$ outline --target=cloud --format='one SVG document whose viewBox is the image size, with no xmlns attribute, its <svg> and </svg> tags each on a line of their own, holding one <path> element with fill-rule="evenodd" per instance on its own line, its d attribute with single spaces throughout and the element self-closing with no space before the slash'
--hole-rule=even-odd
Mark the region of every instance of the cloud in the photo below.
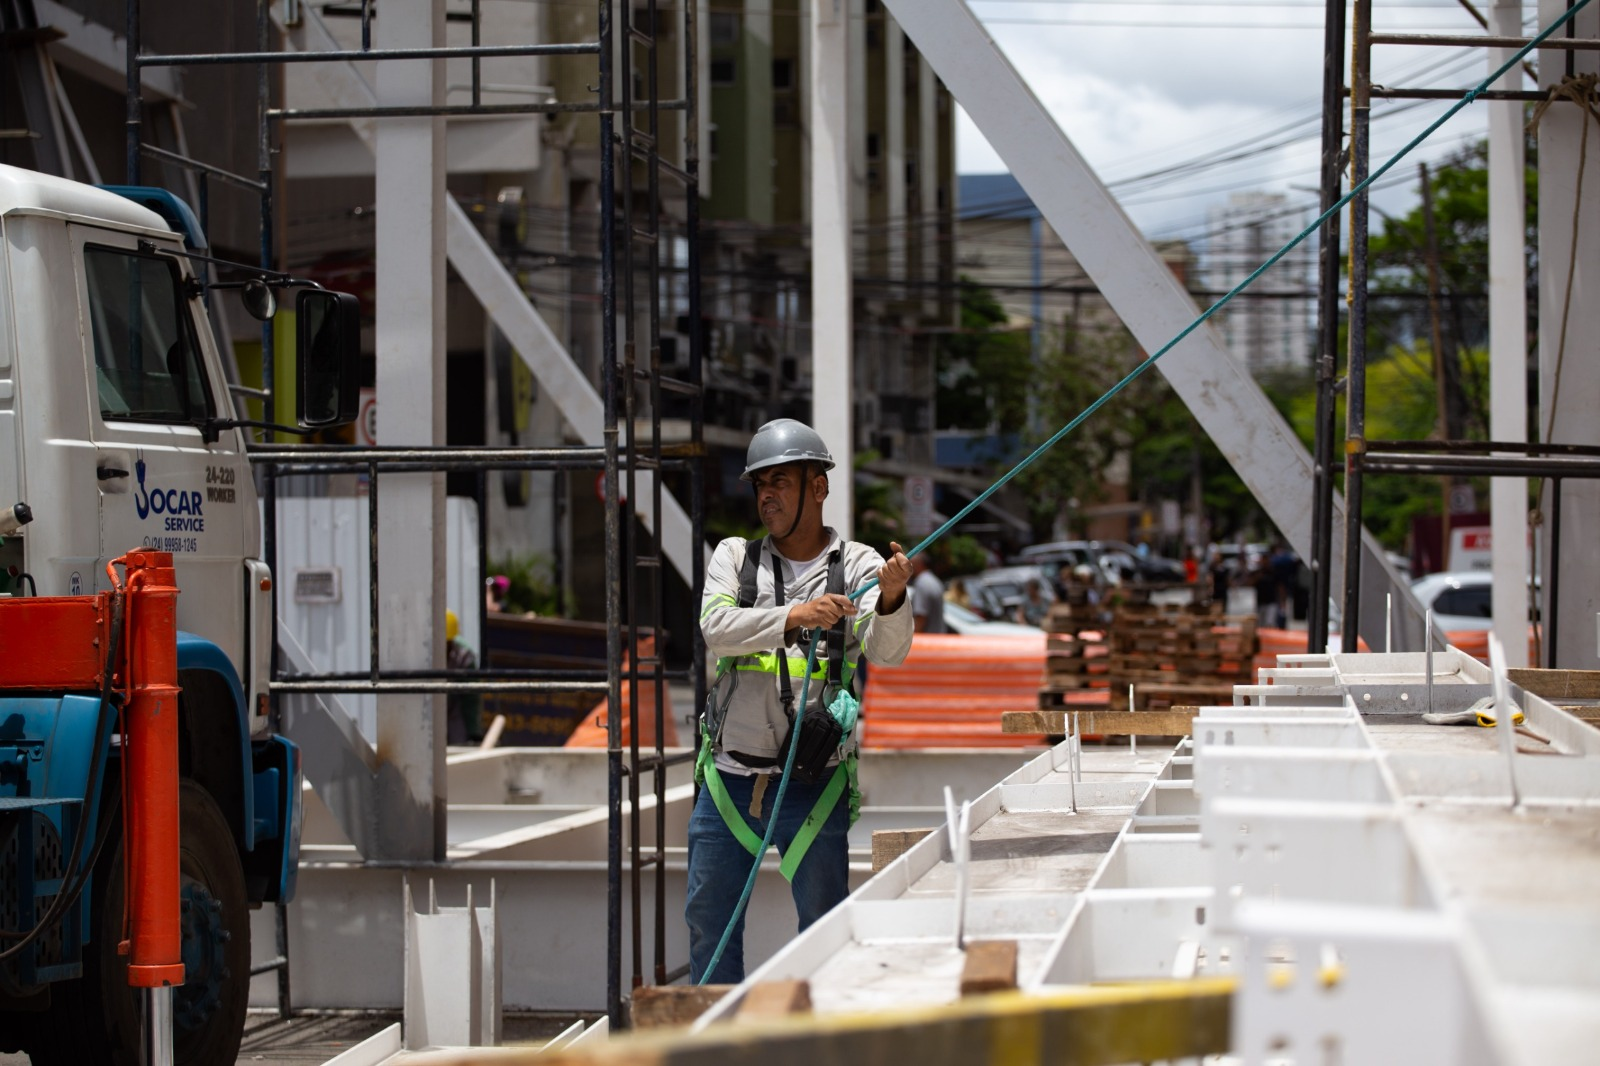
<svg viewBox="0 0 1600 1066">
<path fill-rule="evenodd" d="M 992 36 L 1103 181 L 1114 182 L 1219 152 L 1252 139 L 1283 140 L 1290 134 L 1265 135 L 1300 120 L 1304 140 L 1159 186 L 1114 187 L 1134 221 L 1153 236 L 1203 228 L 1206 212 L 1234 190 L 1260 188 L 1314 203 L 1318 181 L 1322 62 L 1321 30 L 1212 30 L 1153 25 L 1141 29 L 989 23 Z M 1394 84 L 1470 84 L 1483 73 L 1482 60 L 1463 53 L 1391 49 L 1375 58 L 1375 75 Z M 1431 104 L 1374 122 L 1373 163 L 1375 167 L 1445 108 Z M 963 112 L 957 124 L 958 170 L 969 173 L 998 171 L 1007 167 Z M 1415 156 L 1437 160 L 1465 138 L 1483 135 L 1482 108 L 1461 114 Z M 1436 12 L 1413 12 L 1395 29 L 1460 28 L 1465 13 L 1454 7 Z M 1402 182 L 1374 199 L 1387 210 L 1407 210 L 1415 184 Z M 1100 20 L 1140 18 L 1152 8 L 1099 6 L 1083 9 Z M 1285 17 L 1235 8 L 1225 14 L 1230 23 L 1266 18 L 1281 23 Z M 1017 5 L 1008 9 L 983 8 L 980 16 L 996 10 L 1062 13 L 1061 5 Z M 1204 10 L 1223 18 L 1216 8 L 1161 8 L 1191 22 Z M 1401 165 L 1415 171 L 1415 158 Z"/>
</svg>

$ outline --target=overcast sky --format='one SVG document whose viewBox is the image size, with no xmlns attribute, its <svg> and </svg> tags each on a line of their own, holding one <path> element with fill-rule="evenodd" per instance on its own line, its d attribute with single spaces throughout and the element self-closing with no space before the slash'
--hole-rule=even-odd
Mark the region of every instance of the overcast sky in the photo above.
<svg viewBox="0 0 1600 1066">
<path fill-rule="evenodd" d="M 1195 0 L 968 0 L 974 11 L 1078 148 L 1149 236 L 1204 239 L 1206 212 L 1236 189 L 1282 192 L 1312 208 L 1317 200 L 1323 0 L 1237 0 L 1228 4 Z M 1485 50 L 1386 46 L 1374 48 L 1374 81 L 1395 86 L 1467 88 L 1488 74 Z M 1391 212 L 1407 210 L 1415 200 L 1417 160 L 1440 161 L 1486 130 L 1484 105 L 1472 104 L 1385 177 L 1392 187 L 1374 194 L 1374 206 Z M 1483 32 L 1458 0 L 1377 0 L 1373 21 L 1380 32 Z M 1384 161 L 1449 106 L 1449 101 L 1378 102 L 1374 106 L 1372 166 Z M 1008 169 L 963 112 L 958 119 L 958 169 L 963 174 Z M 1177 164 L 1243 154 L 1245 159 L 1132 184 L 1128 180 Z M 1523 5 L 1530 20 L 1535 6 Z"/>
</svg>

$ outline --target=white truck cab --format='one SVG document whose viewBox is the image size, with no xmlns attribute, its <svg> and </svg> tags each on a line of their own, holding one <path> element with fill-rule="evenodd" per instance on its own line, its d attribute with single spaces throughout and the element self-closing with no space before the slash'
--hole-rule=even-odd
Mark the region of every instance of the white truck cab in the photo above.
<svg viewBox="0 0 1600 1066">
<path fill-rule="evenodd" d="M 173 553 L 179 582 L 178 627 L 213 642 L 231 663 L 243 688 L 253 737 L 264 730 L 272 629 L 271 576 L 257 555 L 261 541 L 256 494 L 245 447 L 203 304 L 203 290 L 185 254 L 185 239 L 157 213 L 116 192 L 0 165 L 0 508 L 26 501 L 34 521 L 0 545 L 0 592 L 31 577 L 30 594 L 85 595 L 108 587 L 106 564 L 131 548 L 145 547 Z"/>
</svg>

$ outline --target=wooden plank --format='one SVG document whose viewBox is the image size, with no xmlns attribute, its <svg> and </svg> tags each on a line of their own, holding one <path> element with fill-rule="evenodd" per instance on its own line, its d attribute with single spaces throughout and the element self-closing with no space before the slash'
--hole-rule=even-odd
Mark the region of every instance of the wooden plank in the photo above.
<svg viewBox="0 0 1600 1066">
<path fill-rule="evenodd" d="M 1076 714 L 1082 733 L 1121 736 L 1135 735 L 1181 736 L 1190 734 L 1196 710 L 1193 706 L 1160 711 L 1148 710 L 1121 712 L 1099 710 L 1069 711 L 1065 709 L 1043 709 L 1036 711 L 1008 711 L 1001 714 L 1001 729 L 1004 734 L 1042 734 L 1060 736 L 1069 732 L 1069 714 Z"/>
<path fill-rule="evenodd" d="M 920 828 L 918 829 L 903 829 L 875 830 L 872 835 L 872 871 L 874 875 L 935 830 Z"/>
<path fill-rule="evenodd" d="M 811 1014 L 812 1006 L 808 981 L 802 979 L 761 982 L 751 987 L 740 1004 L 736 1017 L 740 1022 L 769 1021 L 799 1014 Z"/>
<path fill-rule="evenodd" d="M 1548 699 L 1600 699 L 1600 670 L 1513 668 L 1507 670 L 1507 679 L 1530 693 Z"/>
<path fill-rule="evenodd" d="M 669 1028 L 689 1025 L 721 998 L 734 986 L 724 985 L 646 985 L 635 989 L 631 997 L 630 1014 L 632 1028 L 636 1030 Z"/>
<path fill-rule="evenodd" d="M 967 943 L 959 989 L 961 997 L 1016 990 L 1017 984 L 1018 943 L 1013 940 L 998 940 Z"/>
<path fill-rule="evenodd" d="M 507 1066 L 516 1062 L 536 1066 L 784 1066 L 869 1066 L 905 1062 L 925 1066 L 1108 1066 L 1119 1063 L 1193 1059 L 1232 1051 L 1230 1009 L 1236 982 L 1233 978 L 1204 978 L 1187 981 L 1152 981 L 1103 986 L 1073 986 L 1036 994 L 1017 993 L 978 997 L 942 1004 L 881 1010 L 870 1013 L 791 1017 L 769 1022 L 713 1026 L 698 1034 L 671 1031 L 632 1034 L 590 1045 L 544 1053 L 537 1049 L 467 1049 L 430 1055 L 435 1066 Z"/>
</svg>

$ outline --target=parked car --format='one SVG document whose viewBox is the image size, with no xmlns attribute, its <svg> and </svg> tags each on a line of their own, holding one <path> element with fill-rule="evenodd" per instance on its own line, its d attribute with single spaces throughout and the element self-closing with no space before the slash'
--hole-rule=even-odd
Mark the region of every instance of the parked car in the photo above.
<svg viewBox="0 0 1600 1066">
<path fill-rule="evenodd" d="M 1011 561 L 1016 564 L 1035 563 L 1068 563 L 1074 566 L 1091 564 L 1107 581 L 1184 582 L 1183 564 L 1159 555 L 1140 556 L 1134 546 L 1120 541 L 1059 541 L 1030 546 L 1021 550 Z"/>
<path fill-rule="evenodd" d="M 1445 631 L 1486 631 L 1493 628 L 1492 589 L 1493 581 L 1492 572 L 1485 570 L 1464 570 L 1429 574 L 1412 583 L 1412 589 L 1424 609 L 1432 608 L 1436 626 Z M 1536 617 L 1537 611 L 1530 604 L 1530 615 Z"/>
<path fill-rule="evenodd" d="M 986 619 L 972 610 L 950 601 L 945 601 L 944 618 L 948 632 L 955 634 L 985 636 L 1040 636 L 1042 631 L 1037 627 L 1010 621 Z"/>
<path fill-rule="evenodd" d="M 1054 602 L 1057 598 L 1051 574 L 1041 565 L 1029 564 L 993 568 L 962 578 L 971 609 L 989 620 L 1015 620 L 1018 612 L 1028 600 L 1030 583 L 1038 583 L 1046 603 Z"/>
</svg>

